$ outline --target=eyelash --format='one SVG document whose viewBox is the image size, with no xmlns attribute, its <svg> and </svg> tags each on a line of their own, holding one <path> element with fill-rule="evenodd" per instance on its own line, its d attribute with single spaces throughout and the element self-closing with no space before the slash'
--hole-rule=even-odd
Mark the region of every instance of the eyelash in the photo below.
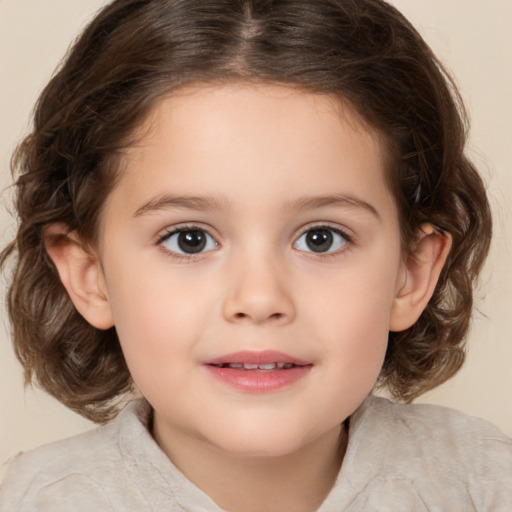
<svg viewBox="0 0 512 512">
<path fill-rule="evenodd" d="M 324 223 L 311 224 L 301 229 L 300 235 L 295 239 L 294 246 L 305 235 L 310 232 L 317 230 L 326 230 L 335 234 L 343 238 L 345 242 L 341 248 L 333 251 L 325 252 L 303 251 L 302 252 L 311 258 L 311 257 L 325 260 L 329 258 L 334 258 L 346 253 L 354 246 L 354 238 L 339 227 L 324 222 Z"/>
<path fill-rule="evenodd" d="M 159 237 L 156 241 L 156 245 L 162 248 L 163 252 L 177 262 L 187 262 L 196 259 L 207 253 L 201 252 L 194 254 L 184 254 L 173 251 L 163 246 L 163 244 L 176 234 L 185 232 L 198 231 L 204 233 L 213 240 L 218 247 L 220 245 L 210 233 L 208 230 L 200 226 L 191 224 L 191 225 L 185 224 L 187 225 L 180 225 L 170 229 L 166 230 L 164 234 Z"/>
<path fill-rule="evenodd" d="M 343 238 L 345 242 L 341 248 L 337 250 L 326 252 L 304 251 L 298 250 L 306 254 L 310 257 L 325 259 L 338 256 L 350 250 L 354 244 L 354 240 L 352 236 L 348 234 L 337 226 L 335 227 L 326 223 L 320 223 L 307 226 L 301 229 L 300 234 L 294 239 L 293 248 L 298 243 L 300 239 L 308 233 L 317 230 L 325 230 L 335 234 Z M 165 253 L 176 262 L 187 262 L 192 260 L 196 260 L 203 255 L 217 249 L 211 249 L 205 252 L 199 252 L 195 254 L 184 254 L 173 251 L 163 246 L 163 244 L 176 234 L 185 232 L 198 231 L 204 233 L 214 241 L 217 247 L 221 246 L 210 233 L 206 228 L 192 224 L 190 225 L 180 225 L 167 230 L 164 234 L 157 238 L 156 245 L 161 247 Z"/>
</svg>

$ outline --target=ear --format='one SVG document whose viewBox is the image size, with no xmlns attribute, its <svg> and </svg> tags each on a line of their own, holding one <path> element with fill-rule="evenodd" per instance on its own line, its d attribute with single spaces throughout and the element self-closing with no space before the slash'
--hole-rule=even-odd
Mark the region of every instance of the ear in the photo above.
<svg viewBox="0 0 512 512">
<path fill-rule="evenodd" d="M 107 290 L 100 261 L 97 255 L 84 244 L 75 232 L 70 232 L 64 223 L 53 223 L 44 228 L 44 239 L 47 252 L 57 269 L 62 283 L 79 313 L 93 326 L 99 329 L 108 329 L 114 325 L 107 294 Z"/>
<path fill-rule="evenodd" d="M 433 294 L 441 272 L 451 248 L 452 240 L 451 235 L 436 231 L 431 224 L 425 224 L 420 227 L 420 232 L 413 251 L 409 253 L 401 268 L 397 290 L 391 313 L 389 331 L 402 331 L 410 327 L 417 321 Z"/>
</svg>

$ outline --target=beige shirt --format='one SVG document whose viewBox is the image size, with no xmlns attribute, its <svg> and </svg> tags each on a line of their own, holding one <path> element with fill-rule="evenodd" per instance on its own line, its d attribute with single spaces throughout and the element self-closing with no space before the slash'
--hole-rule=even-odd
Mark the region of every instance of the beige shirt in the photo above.
<svg viewBox="0 0 512 512">
<path fill-rule="evenodd" d="M 350 419 L 348 448 L 337 481 L 318 512 L 471 512 L 475 511 L 512 512 L 512 441 L 491 424 L 439 406 L 394 404 L 384 399 L 370 396 Z M 128 405 L 112 423 L 78 436 L 42 447 L 16 457 L 0 489 L 0 512 L 126 512 L 223 512 L 210 498 L 184 477 L 154 442 L 147 427 L 152 412 L 146 403 L 138 401 Z"/>
</svg>

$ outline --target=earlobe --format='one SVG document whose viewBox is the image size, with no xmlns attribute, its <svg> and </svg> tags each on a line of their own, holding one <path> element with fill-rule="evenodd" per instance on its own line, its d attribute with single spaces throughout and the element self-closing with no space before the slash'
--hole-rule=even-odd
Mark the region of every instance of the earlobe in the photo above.
<svg viewBox="0 0 512 512">
<path fill-rule="evenodd" d="M 86 247 L 74 232 L 69 232 L 66 225 L 61 223 L 55 223 L 44 227 L 44 239 L 47 252 L 57 269 L 61 281 L 77 310 L 90 324 L 99 329 L 107 329 L 113 326 L 113 321 L 104 278 L 99 258 Z"/>
<path fill-rule="evenodd" d="M 423 224 L 421 228 L 415 247 L 407 256 L 403 264 L 390 318 L 389 331 L 402 331 L 412 326 L 420 316 L 433 294 L 440 275 L 451 247 L 452 239 L 450 234 L 436 231 L 431 224 Z"/>
</svg>

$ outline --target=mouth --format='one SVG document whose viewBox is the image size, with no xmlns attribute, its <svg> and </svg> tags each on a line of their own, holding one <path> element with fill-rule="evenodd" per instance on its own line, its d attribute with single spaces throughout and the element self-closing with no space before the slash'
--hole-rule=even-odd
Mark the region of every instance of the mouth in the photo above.
<svg viewBox="0 0 512 512">
<path fill-rule="evenodd" d="M 313 364 L 279 352 L 271 351 L 257 352 L 245 351 L 223 356 L 205 363 L 206 368 L 219 380 L 228 385 L 241 391 L 261 393 L 279 390 L 284 387 L 288 387 L 307 375 Z"/>
<path fill-rule="evenodd" d="M 205 364 L 220 368 L 228 368 L 243 371 L 266 371 L 289 370 L 297 367 L 310 366 L 311 363 L 281 352 L 270 350 L 264 351 L 242 351 L 222 356 L 218 358 L 207 361 Z"/>
<path fill-rule="evenodd" d="M 288 370 L 301 365 L 297 365 L 293 363 L 285 363 L 280 362 L 276 363 L 265 363 L 261 364 L 245 363 L 229 363 L 211 364 L 218 368 L 227 368 L 244 371 L 267 371 L 284 370 Z"/>
</svg>

